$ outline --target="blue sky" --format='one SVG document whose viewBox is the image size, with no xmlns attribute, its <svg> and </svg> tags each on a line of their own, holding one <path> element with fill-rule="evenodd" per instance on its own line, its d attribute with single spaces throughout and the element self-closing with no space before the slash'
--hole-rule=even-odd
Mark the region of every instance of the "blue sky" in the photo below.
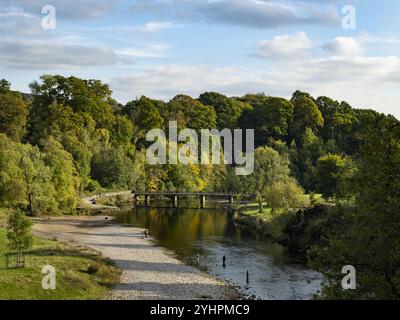
<svg viewBox="0 0 400 320">
<path fill-rule="evenodd" d="M 400 41 L 399 24 L 400 2 L 396 0 L 345 0 L 170 0 L 1 0 L 0 5 L 0 77 L 10 80 L 14 89 L 27 92 L 29 83 L 45 73 L 101 79 L 110 85 L 116 99 L 123 103 L 143 95 L 167 100 L 180 93 L 196 96 L 205 91 L 218 91 L 231 96 L 254 92 L 264 92 L 269 95 L 288 97 L 297 89 L 307 91 L 316 96 L 325 95 L 351 103 L 355 107 L 373 109 L 400 117 Z M 356 10 L 356 29 L 347 30 L 342 27 L 342 7 L 351 4 Z M 43 5 L 52 5 L 56 10 L 56 29 L 50 30 L 42 28 Z"/>
</svg>

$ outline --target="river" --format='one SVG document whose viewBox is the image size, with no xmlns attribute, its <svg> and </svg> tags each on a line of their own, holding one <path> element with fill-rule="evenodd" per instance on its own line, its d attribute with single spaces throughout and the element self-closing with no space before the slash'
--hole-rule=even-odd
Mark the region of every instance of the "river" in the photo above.
<svg viewBox="0 0 400 320">
<path fill-rule="evenodd" d="M 319 290 L 322 278 L 320 274 L 307 268 L 299 257 L 288 252 L 287 248 L 259 237 L 235 224 L 232 215 L 225 209 L 206 209 L 144 208 L 138 208 L 121 211 L 117 217 L 119 221 L 137 227 L 148 229 L 151 235 L 159 245 L 173 251 L 180 260 L 195 266 L 216 277 L 227 281 L 234 285 L 249 298 L 269 300 L 299 300 L 312 299 L 313 295 Z M 223 256 L 226 256 L 226 267 L 223 266 Z M 249 276 L 247 281 L 247 271 Z"/>
</svg>

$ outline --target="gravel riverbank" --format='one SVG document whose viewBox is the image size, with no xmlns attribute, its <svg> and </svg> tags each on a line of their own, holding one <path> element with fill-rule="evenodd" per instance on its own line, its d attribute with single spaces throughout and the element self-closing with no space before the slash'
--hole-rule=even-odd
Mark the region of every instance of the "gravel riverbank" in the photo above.
<svg viewBox="0 0 400 320">
<path fill-rule="evenodd" d="M 54 238 L 79 248 L 83 246 L 92 248 L 113 261 L 117 267 L 123 271 L 120 284 L 111 290 L 109 299 L 143 299 L 147 300 L 158 299 L 186 300 L 199 299 L 237 299 L 239 295 L 235 289 L 227 284 L 212 277 L 191 266 L 186 265 L 174 257 L 172 253 L 160 247 L 156 246 L 151 238 L 145 238 L 143 229 L 122 226 L 112 221 L 111 217 L 98 216 L 92 217 L 83 216 L 75 217 L 68 217 L 35 218 L 34 231 L 36 235 L 50 239 Z"/>
</svg>

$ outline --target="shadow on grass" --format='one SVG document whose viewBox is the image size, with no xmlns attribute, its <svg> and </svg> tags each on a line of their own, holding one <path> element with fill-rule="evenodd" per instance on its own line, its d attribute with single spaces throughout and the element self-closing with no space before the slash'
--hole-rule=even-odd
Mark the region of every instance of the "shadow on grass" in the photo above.
<svg viewBox="0 0 400 320">
<path fill-rule="evenodd" d="M 116 266 L 110 259 L 99 256 L 96 252 L 88 252 L 72 249 L 47 248 L 42 248 L 40 249 L 34 249 L 26 252 L 25 254 L 26 256 L 45 257 L 57 257 L 74 258 L 78 258 L 87 259 L 96 263 L 103 263 L 110 266 Z"/>
</svg>

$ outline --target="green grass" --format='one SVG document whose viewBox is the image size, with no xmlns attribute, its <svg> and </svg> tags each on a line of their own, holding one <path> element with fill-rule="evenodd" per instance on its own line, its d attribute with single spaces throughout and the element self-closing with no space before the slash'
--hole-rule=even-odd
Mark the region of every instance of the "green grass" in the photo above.
<svg viewBox="0 0 400 320">
<path fill-rule="evenodd" d="M 268 207 L 267 203 L 263 203 L 263 210 L 261 213 L 259 210 L 259 203 L 251 203 L 242 209 L 244 216 L 242 219 L 247 220 L 251 219 L 250 225 L 256 227 L 260 232 L 269 237 L 275 240 L 279 241 L 283 241 L 286 237 L 286 228 L 293 218 L 293 215 L 283 210 L 279 210 L 275 212 L 272 212 L 272 209 Z M 244 218 L 248 215 L 248 219 Z"/>
<path fill-rule="evenodd" d="M 259 211 L 259 204 L 257 203 L 249 203 L 244 207 L 242 211 L 246 214 L 251 215 L 258 215 L 262 216 L 271 214 L 271 208 L 268 207 L 266 202 L 263 205 L 263 211 L 261 214 Z"/>
<path fill-rule="evenodd" d="M 108 289 L 119 281 L 120 275 L 120 271 L 113 266 L 110 262 L 103 258 L 93 251 L 89 250 L 77 250 L 56 241 L 46 240 L 35 237 L 32 249 L 27 252 L 25 260 L 26 265 L 24 269 L 19 269 L 15 268 L 15 259 L 9 259 L 13 264 L 10 269 L 6 269 L 6 263 L 5 254 L 7 250 L 6 229 L 0 229 L 0 300 L 8 299 L 11 300 L 84 300 L 101 299 L 106 297 Z M 52 265 L 56 270 L 56 290 L 43 290 L 41 283 L 44 276 L 41 272 L 44 265 Z M 98 268 L 98 272 L 91 275 L 87 272 L 89 266 L 94 266 Z"/>
</svg>

